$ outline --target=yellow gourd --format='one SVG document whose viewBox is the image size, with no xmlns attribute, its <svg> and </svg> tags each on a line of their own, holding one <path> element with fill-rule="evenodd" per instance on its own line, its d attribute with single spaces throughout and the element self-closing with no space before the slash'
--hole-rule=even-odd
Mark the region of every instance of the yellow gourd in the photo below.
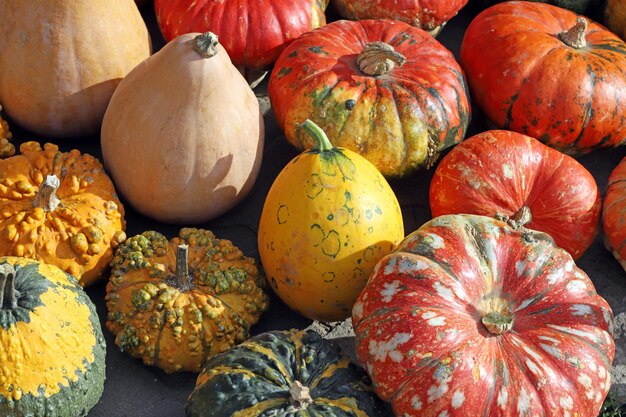
<svg viewBox="0 0 626 417">
<path fill-rule="evenodd" d="M 378 261 L 405 236 L 399 202 L 385 179 L 371 163 L 356 153 L 346 149 L 333 147 L 321 128 L 307 119 L 300 127 L 315 139 L 316 145 L 312 150 L 305 151 L 290 162 L 277 177 L 266 198 L 259 225 L 258 244 L 261 258 L 268 280 L 277 294 L 288 306 L 307 317 L 324 321 L 335 321 L 349 317 L 353 305 Z"/>
</svg>

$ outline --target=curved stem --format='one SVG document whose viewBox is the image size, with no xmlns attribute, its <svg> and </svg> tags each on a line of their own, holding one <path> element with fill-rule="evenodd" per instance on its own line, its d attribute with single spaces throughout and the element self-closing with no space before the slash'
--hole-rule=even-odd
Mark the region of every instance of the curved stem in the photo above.
<svg viewBox="0 0 626 417">
<path fill-rule="evenodd" d="M 15 288 L 15 275 L 16 271 L 14 266 L 7 263 L 0 265 L 0 310 L 5 309 L 11 310 L 18 307 L 17 300 L 19 296 L 19 292 Z"/>
<path fill-rule="evenodd" d="M 196 36 L 193 40 L 193 50 L 204 58 L 209 58 L 217 54 L 218 36 L 211 32 L 206 32 Z"/>
<path fill-rule="evenodd" d="M 532 221 L 532 212 L 528 206 L 523 206 L 510 217 L 501 213 L 496 213 L 495 218 L 508 224 L 512 228 L 516 230 L 522 231 L 526 230 L 524 226 Z"/>
<path fill-rule="evenodd" d="M 61 201 L 56 197 L 56 192 L 60 185 L 60 179 L 54 174 L 52 175 L 47 175 L 34 198 L 33 202 L 33 206 L 42 208 L 46 212 L 53 212 Z"/>
<path fill-rule="evenodd" d="M 406 62 L 406 58 L 400 53 L 394 50 L 392 46 L 384 42 L 377 41 L 377 42 L 368 43 L 363 49 L 357 58 L 357 64 L 360 70 L 364 73 L 371 76 L 380 76 L 391 72 L 396 66 L 400 67 Z"/>
<path fill-rule="evenodd" d="M 566 31 L 562 32 L 558 34 L 560 40 L 568 46 L 577 49 L 583 48 L 587 46 L 586 38 L 585 37 L 588 24 L 587 20 L 582 17 L 578 17 L 576 23 L 573 27 Z"/>
<path fill-rule="evenodd" d="M 174 280 L 173 285 L 181 291 L 183 292 L 187 291 L 193 287 L 193 281 L 190 273 L 188 267 L 188 245 L 184 244 L 177 245 L 176 268 Z"/>
<path fill-rule="evenodd" d="M 491 312 L 481 318 L 482 323 L 489 332 L 493 334 L 499 335 L 507 332 L 511 330 L 513 326 L 513 316 L 507 314 L 503 314 L 498 312 Z"/>
<path fill-rule="evenodd" d="M 312 150 L 322 152 L 328 151 L 334 149 L 332 144 L 325 133 L 322 128 L 309 119 L 307 119 L 300 125 L 310 137 L 314 139 L 316 144 Z"/>
<path fill-rule="evenodd" d="M 292 405 L 300 410 L 306 409 L 309 405 L 313 403 L 309 388 L 303 385 L 297 379 L 290 388 L 289 392 L 290 394 L 290 402 Z"/>
</svg>

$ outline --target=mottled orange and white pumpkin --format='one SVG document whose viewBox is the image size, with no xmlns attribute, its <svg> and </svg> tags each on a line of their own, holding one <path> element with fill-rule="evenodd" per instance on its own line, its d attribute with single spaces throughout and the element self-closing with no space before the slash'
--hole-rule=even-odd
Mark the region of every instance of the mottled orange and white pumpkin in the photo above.
<svg viewBox="0 0 626 417">
<path fill-rule="evenodd" d="M 366 366 L 381 399 L 391 401 L 396 416 L 411 417 L 435 416 L 440 417 L 495 416 L 596 417 L 610 386 L 610 371 L 615 351 L 612 335 L 612 312 L 606 301 L 597 294 L 591 281 L 575 264 L 567 252 L 555 246 L 549 236 L 543 233 L 515 230 L 505 223 L 485 216 L 467 215 L 446 215 L 432 220 L 404 240 L 396 251 L 381 260 L 354 307 L 353 314 L 358 359 Z"/>
</svg>

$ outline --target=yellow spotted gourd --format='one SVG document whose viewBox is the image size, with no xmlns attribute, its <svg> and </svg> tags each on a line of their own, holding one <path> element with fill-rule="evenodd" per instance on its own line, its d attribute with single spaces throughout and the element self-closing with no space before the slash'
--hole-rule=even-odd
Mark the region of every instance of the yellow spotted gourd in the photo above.
<svg viewBox="0 0 626 417">
<path fill-rule="evenodd" d="M 353 305 L 377 262 L 393 248 L 395 244 L 405 236 L 400 207 L 393 191 L 379 171 L 365 158 L 347 149 L 333 147 L 323 130 L 307 119 L 300 127 L 316 141 L 316 146 L 293 159 L 278 175 L 267 196 L 259 224 L 258 243 L 262 264 L 273 289 L 288 306 L 307 317 L 324 321 L 342 320 L 349 316 Z"/>
</svg>

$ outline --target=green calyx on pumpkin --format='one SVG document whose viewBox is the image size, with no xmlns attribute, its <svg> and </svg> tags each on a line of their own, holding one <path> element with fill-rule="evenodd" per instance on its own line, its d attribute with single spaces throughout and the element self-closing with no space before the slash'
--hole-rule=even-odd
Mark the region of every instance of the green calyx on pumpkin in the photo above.
<svg viewBox="0 0 626 417">
<path fill-rule="evenodd" d="M 587 20 L 582 17 L 578 17 L 576 23 L 573 27 L 566 31 L 562 32 L 558 34 L 559 39 L 568 46 L 577 49 L 581 49 L 587 47 L 586 37 L 585 37 L 588 24 Z"/>
<path fill-rule="evenodd" d="M 208 58 L 212 57 L 216 55 L 218 51 L 216 46 L 219 44 L 217 35 L 211 32 L 206 32 L 202 34 L 195 37 L 192 42 L 194 51 L 204 58 Z"/>
<path fill-rule="evenodd" d="M 54 211 L 60 202 L 59 198 L 55 195 L 60 185 L 60 179 L 54 174 L 52 175 L 48 175 L 42 183 L 38 191 L 33 200 L 33 206 L 42 208 L 45 212 L 49 213 Z"/>
<path fill-rule="evenodd" d="M 20 294 L 15 288 L 15 275 L 16 271 L 14 266 L 9 264 L 2 264 L 0 267 L 0 310 L 12 310 L 17 308 L 17 301 Z"/>
<path fill-rule="evenodd" d="M 513 316 L 509 314 L 499 313 L 501 312 L 492 311 L 482 317 L 481 322 L 490 333 L 497 335 L 503 334 L 511 330 L 513 326 Z"/>
<path fill-rule="evenodd" d="M 357 64 L 359 69 L 364 73 L 371 76 L 380 76 L 390 73 L 396 66 L 401 67 L 406 61 L 405 56 L 398 52 L 390 45 L 384 42 L 378 41 L 366 44 L 365 46 L 357 58 Z"/>
</svg>

